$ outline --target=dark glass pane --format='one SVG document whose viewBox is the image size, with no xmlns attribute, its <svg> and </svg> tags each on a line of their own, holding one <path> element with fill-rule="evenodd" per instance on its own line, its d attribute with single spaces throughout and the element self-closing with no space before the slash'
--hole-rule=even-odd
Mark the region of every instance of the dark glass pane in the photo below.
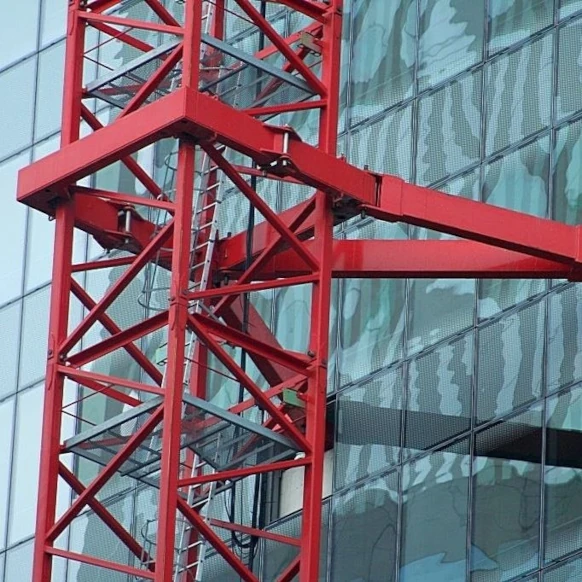
<svg viewBox="0 0 582 582">
<path fill-rule="evenodd" d="M 546 35 L 545 37 L 493 62 L 487 69 L 486 79 L 487 83 L 486 97 L 487 101 L 486 151 L 488 155 L 519 141 L 549 125 L 550 120 L 552 69 L 552 57 L 553 35 Z"/>
<path fill-rule="evenodd" d="M 420 100 L 418 152 L 417 157 L 417 183 L 427 185 L 443 179 L 478 161 L 480 152 L 481 116 L 481 72 L 479 71 L 460 79 Z"/>
<path fill-rule="evenodd" d="M 431 580 L 445 580 L 449 582 L 465 582 L 466 576 L 468 502 L 468 492 L 470 468 L 469 443 L 468 439 L 404 466 L 403 474 L 402 545 L 400 571 L 400 582 L 425 582 Z"/>
<path fill-rule="evenodd" d="M 490 52 L 494 52 L 528 37 L 539 30 L 551 24 L 553 20 L 553 0 L 519 0 L 512 2 L 505 0 L 490 0 L 489 13 L 490 40 L 489 47 Z"/>
<path fill-rule="evenodd" d="M 478 385 L 477 402 L 477 419 L 483 421 L 504 414 L 540 396 L 542 389 L 542 373 L 545 327 L 545 302 L 540 302 L 518 312 L 504 317 L 492 325 L 482 328 L 479 333 Z"/>
<path fill-rule="evenodd" d="M 548 334 L 548 391 L 552 391 L 582 378 L 582 289 L 580 285 L 573 285 L 558 293 L 549 297 Z"/>
<path fill-rule="evenodd" d="M 405 418 L 405 446 L 408 453 L 415 453 L 432 447 L 469 429 L 471 418 L 473 354 L 473 333 L 468 333 L 462 338 L 436 349 L 413 360 L 409 367 L 409 378 Z"/>
<path fill-rule="evenodd" d="M 398 477 L 396 473 L 392 473 L 387 476 L 367 483 L 336 498 L 333 507 L 333 528 L 331 554 L 331 579 L 335 582 L 352 582 L 356 581 L 377 582 L 393 582 L 395 578 L 398 502 Z"/>
<path fill-rule="evenodd" d="M 582 121 L 562 127 L 556 134 L 555 166 L 554 177 L 553 218 L 569 224 L 579 224 L 582 220 Z"/>
<path fill-rule="evenodd" d="M 549 139 L 545 136 L 535 142 L 490 163 L 485 169 L 484 201 L 491 204 L 539 216 L 546 216 L 548 209 L 547 203 L 549 179 Z"/>
<path fill-rule="evenodd" d="M 416 18 L 416 0 L 392 0 L 388 2 L 379 2 L 375 0 L 362 0 L 354 4 L 352 43 L 350 110 L 352 125 L 369 117 L 412 95 L 415 57 Z"/>
<path fill-rule="evenodd" d="M 393 370 L 338 395 L 337 404 L 338 409 L 335 448 L 335 487 L 340 488 L 365 476 L 393 465 L 399 462 L 402 397 L 402 370 Z"/>
<path fill-rule="evenodd" d="M 561 28 L 559 32 L 558 78 L 557 97 L 557 116 L 562 117 L 572 114 L 582 109 L 582 94 L 579 89 L 582 72 L 582 21 L 578 20 L 572 24 Z"/>
<path fill-rule="evenodd" d="M 504 581 L 537 568 L 540 509 L 541 479 L 541 447 L 542 443 L 541 410 L 537 407 L 511 419 L 500 422 L 476 435 L 474 470 L 474 512 L 471 574 L 471 580 L 478 582 L 493 582 Z"/>
<path fill-rule="evenodd" d="M 546 441 L 546 455 L 545 484 L 546 495 L 545 508 L 545 524 L 546 538 L 545 559 L 550 562 L 578 549 L 582 546 L 582 462 L 578 452 L 582 443 L 582 387 L 576 387 L 562 395 L 548 401 L 548 421 Z"/>
<path fill-rule="evenodd" d="M 420 0 L 421 7 L 419 57 L 419 81 L 421 90 L 456 74 L 482 60 L 484 21 L 485 10 L 482 2 L 461 0 Z"/>
</svg>

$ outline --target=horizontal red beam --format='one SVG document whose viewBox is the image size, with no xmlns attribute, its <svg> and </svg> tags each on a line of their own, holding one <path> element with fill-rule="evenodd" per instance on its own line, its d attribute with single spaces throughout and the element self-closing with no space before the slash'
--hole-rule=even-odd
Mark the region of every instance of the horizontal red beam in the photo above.
<svg viewBox="0 0 582 582">
<path fill-rule="evenodd" d="M 183 119 L 183 109 L 184 97 L 181 92 L 175 92 L 75 142 L 68 145 L 23 169 L 19 173 L 17 196 L 18 200 L 49 214 L 54 214 L 54 206 L 51 201 L 66 195 L 66 189 L 74 183 L 160 139 L 171 136 L 174 132 L 173 125 Z"/>
<path fill-rule="evenodd" d="M 527 278 L 567 278 L 578 281 L 579 273 L 568 265 L 476 242 L 463 240 L 334 240 L 333 245 L 332 261 L 333 277 L 338 278 L 479 278 L 487 279 L 498 278 L 516 279 Z M 292 252 L 284 251 L 269 261 L 257 275 L 256 279 L 298 276 L 306 273 L 306 268 Z M 306 241 L 308 248 L 314 245 L 313 241 Z M 218 271 L 222 268 L 219 262 Z"/>
<path fill-rule="evenodd" d="M 565 263 L 579 263 L 582 259 L 580 251 L 580 227 L 574 226 L 495 206 L 443 193 L 411 184 L 392 176 L 382 176 L 379 208 L 365 208 L 370 214 L 382 220 L 401 221 L 455 235 L 472 240 L 486 243 L 538 257 Z"/>
</svg>

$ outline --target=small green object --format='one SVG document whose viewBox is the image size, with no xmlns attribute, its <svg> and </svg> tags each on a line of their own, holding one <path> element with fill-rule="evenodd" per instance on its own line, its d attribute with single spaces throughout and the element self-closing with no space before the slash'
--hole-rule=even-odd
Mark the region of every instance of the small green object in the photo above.
<svg viewBox="0 0 582 582">
<path fill-rule="evenodd" d="M 296 390 L 288 389 L 283 389 L 283 402 L 292 406 L 301 408 L 305 408 L 305 402 L 299 398 Z"/>
</svg>

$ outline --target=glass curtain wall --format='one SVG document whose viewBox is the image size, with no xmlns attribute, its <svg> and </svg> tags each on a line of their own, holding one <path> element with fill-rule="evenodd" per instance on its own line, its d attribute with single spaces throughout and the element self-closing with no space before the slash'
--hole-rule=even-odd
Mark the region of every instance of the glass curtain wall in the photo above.
<svg viewBox="0 0 582 582">
<path fill-rule="evenodd" d="M 333 490 L 327 502 L 321 580 L 414 582 L 469 581 L 573 582 L 582 579 L 582 464 L 577 453 L 582 441 L 582 290 L 565 281 L 377 280 L 340 281 L 334 288 L 330 393 L 336 409 Z M 339 150 L 354 163 L 458 195 L 574 224 L 579 222 L 582 204 L 582 0 L 346 0 Z M 52 222 L 14 202 L 16 170 L 58 147 L 66 1 L 33 0 L 10 7 L 11 17 L 0 23 L 0 128 L 0 184 L 5 220 L 0 236 L 5 252 L 0 255 L 0 342 L 4 356 L 0 362 L 0 581 L 29 580 L 38 468 L 39 434 L 47 330 Z M 308 322 L 309 291 L 299 288 L 274 292 L 262 298 L 273 327 L 289 346 L 300 350 Z M 151 491 L 129 491 L 118 484 L 109 493 L 108 509 L 135 532 L 151 517 Z M 337 229 L 338 238 L 446 238 L 433 231 L 357 218 Z M 77 520 L 67 543 L 71 549 L 129 562 L 121 546 L 97 548 L 99 524 L 88 512 Z M 262 545 L 256 567 L 265 580 L 273 580 L 287 559 L 288 548 Z M 90 567 L 56 562 L 56 581 L 75 582 L 97 580 Z M 286 187 L 263 193 L 279 210 L 305 198 L 306 191 Z M 287 119 L 309 141 L 316 118 L 301 112 Z M 80 234 L 74 248 L 78 259 L 99 254 L 99 247 Z M 279 30 L 294 30 L 300 19 L 269 8 Z M 128 175 L 115 168 L 98 178 L 102 183 L 127 184 Z M 294 536 L 301 519 L 295 514 L 272 526 Z M 233 580 L 218 563 L 207 571 L 215 580 Z M 233 201 L 232 233 L 246 226 L 236 221 Z M 75 399 L 76 386 L 69 386 L 69 398 Z M 112 574 L 108 581 L 130 582 Z M 110 281 L 91 281 L 98 289 Z M 99 410 L 100 419 L 116 412 Z M 69 491 L 59 496 L 65 506 Z M 124 56 L 108 55 L 112 63 Z"/>
</svg>

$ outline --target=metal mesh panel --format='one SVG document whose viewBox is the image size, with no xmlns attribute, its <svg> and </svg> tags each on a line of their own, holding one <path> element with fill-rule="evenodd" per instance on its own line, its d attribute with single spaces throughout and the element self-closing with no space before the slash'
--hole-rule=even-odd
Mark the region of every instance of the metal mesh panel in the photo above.
<svg viewBox="0 0 582 582">
<path fill-rule="evenodd" d="M 460 339 L 438 348 L 413 360 L 409 365 L 408 394 L 405 417 L 405 446 L 408 452 L 413 453 L 424 450 L 467 431 L 470 427 L 472 404 L 473 334 L 469 333 Z"/>
<path fill-rule="evenodd" d="M 553 35 L 546 35 L 545 37 L 500 60 L 495 61 L 488 67 L 486 76 L 487 88 L 487 138 L 486 153 L 491 154 L 536 132 L 547 126 L 550 122 L 551 92 L 546 89 L 551 86 L 552 70 L 552 51 Z"/>
<path fill-rule="evenodd" d="M 331 579 L 338 582 L 350 582 L 356 580 L 364 580 L 368 582 L 394 582 L 396 574 L 396 562 L 398 487 L 398 475 L 394 472 L 385 477 L 369 482 L 362 486 L 334 499 L 333 508 L 333 532 L 331 544 Z"/>
<path fill-rule="evenodd" d="M 582 544 L 582 467 L 576 452 L 582 429 L 581 417 L 582 413 L 582 389 L 578 386 L 548 401 L 548 426 L 546 435 L 545 502 L 545 561 L 553 561 L 578 550 Z"/>
<path fill-rule="evenodd" d="M 447 337 L 451 336 L 472 325 L 474 320 L 475 294 L 475 281 L 466 279 L 413 279 L 409 281 L 408 326 L 408 347 L 409 353 L 415 353 Z"/>
<path fill-rule="evenodd" d="M 508 412 L 539 396 L 541 391 L 545 323 L 544 302 L 540 302 L 518 312 L 505 317 L 492 325 L 484 328 L 479 333 L 479 362 L 477 408 L 477 418 L 482 421 Z"/>
<path fill-rule="evenodd" d="M 499 50 L 529 36 L 553 22 L 553 5 L 543 0 L 533 0 L 523 3 L 508 4 L 501 0 L 492 0 L 490 10 L 490 31 L 489 51 L 494 52 Z"/>
<path fill-rule="evenodd" d="M 397 175 L 408 181 L 411 177 L 412 138 L 412 107 L 405 107 L 387 115 L 379 121 L 366 126 L 353 132 L 349 144 L 349 161 L 359 167 L 368 167 L 371 171 L 383 172 Z"/>
<path fill-rule="evenodd" d="M 443 179 L 478 161 L 480 153 L 481 91 L 481 71 L 477 71 L 425 97 L 419 104 L 419 129 L 416 183 L 427 185 Z M 459 108 L 459 102 L 464 105 Z"/>
<path fill-rule="evenodd" d="M 470 464 L 469 447 L 469 439 L 465 439 L 440 451 L 432 453 L 404 466 L 402 478 L 402 546 L 400 564 L 401 579 L 411 582 L 423 582 L 433 575 L 437 575 L 443 579 L 459 581 L 465 580 L 467 549 L 467 531 Z M 447 535 L 442 535 L 443 531 L 447 531 Z"/>
<path fill-rule="evenodd" d="M 548 571 L 543 574 L 543 582 L 575 582 L 582 578 L 582 559 L 578 558 L 569 561 L 552 570 Z"/>
<path fill-rule="evenodd" d="M 560 118 L 582 109 L 582 95 L 579 90 L 580 66 L 580 58 L 582 54 L 582 21 L 579 20 L 570 25 L 560 29 L 559 34 L 558 72 L 557 99 L 557 113 Z"/>
<path fill-rule="evenodd" d="M 400 436 L 403 389 L 402 370 L 398 369 L 374 378 L 361 385 L 339 394 L 337 400 L 337 422 L 335 443 L 335 464 L 334 479 L 336 488 L 341 488 L 374 472 L 398 463 L 400 456 Z"/>
<path fill-rule="evenodd" d="M 541 446 L 542 442 L 541 409 L 537 407 L 520 415 L 499 423 L 476 435 L 474 471 L 474 506 L 472 568 L 472 579 L 481 582 L 487 582 L 495 576 L 506 581 L 537 567 L 541 484 Z"/>
<path fill-rule="evenodd" d="M 276 580 L 277 578 L 297 555 L 300 551 L 297 547 L 271 540 L 263 540 L 261 544 L 262 564 L 262 580 Z M 325 582 L 327 578 L 327 573 L 329 514 L 329 503 L 324 503 L 322 507 L 322 518 L 319 581 Z M 300 538 L 302 521 L 302 516 L 299 514 L 268 529 L 274 533 L 296 538 Z M 291 580 L 298 581 L 297 576 Z"/>
</svg>

